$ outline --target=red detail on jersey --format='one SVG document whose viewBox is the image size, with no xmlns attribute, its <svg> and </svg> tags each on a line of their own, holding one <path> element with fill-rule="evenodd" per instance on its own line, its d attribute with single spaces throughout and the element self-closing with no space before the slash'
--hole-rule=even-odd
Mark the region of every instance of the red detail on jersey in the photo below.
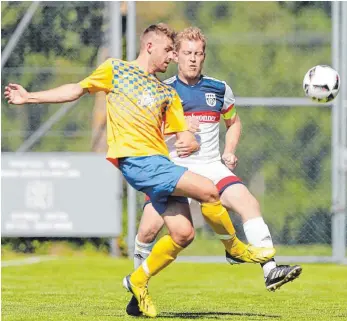
<svg viewBox="0 0 347 321">
<path fill-rule="evenodd" d="M 226 110 L 222 110 L 221 113 L 224 114 L 230 111 L 234 106 L 234 104 L 231 104 Z"/>
<path fill-rule="evenodd" d="M 109 157 L 105 158 L 112 163 L 115 167 L 119 168 L 119 163 L 118 158 L 107 158 Z"/>
<path fill-rule="evenodd" d="M 220 121 L 220 113 L 218 112 L 208 112 L 202 111 L 204 112 L 188 112 L 184 113 L 185 117 L 189 118 L 190 117 L 194 117 L 198 118 L 199 122 L 204 123 L 216 123 Z"/>
<path fill-rule="evenodd" d="M 242 183 L 242 181 L 239 177 L 235 176 L 228 176 L 219 181 L 216 185 L 217 188 L 219 192 L 224 191 L 226 188 L 227 187 L 235 183 Z"/>
<path fill-rule="evenodd" d="M 150 197 L 146 194 L 145 195 L 143 206 L 143 210 L 144 209 L 146 205 L 151 203 L 151 201 Z"/>
</svg>

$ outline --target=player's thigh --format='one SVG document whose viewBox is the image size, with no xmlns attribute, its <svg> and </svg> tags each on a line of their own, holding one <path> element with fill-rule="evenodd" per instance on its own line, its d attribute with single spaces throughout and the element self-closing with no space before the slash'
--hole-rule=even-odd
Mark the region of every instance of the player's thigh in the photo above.
<svg viewBox="0 0 347 321">
<path fill-rule="evenodd" d="M 210 163 L 206 164 L 203 166 L 203 170 L 207 173 L 208 173 L 208 178 L 210 178 L 215 184 L 220 194 L 227 187 L 233 184 L 238 183 L 242 183 L 242 180 L 237 176 L 226 166 L 220 161 Z"/>
<path fill-rule="evenodd" d="M 221 197 L 221 201 L 224 206 L 240 215 L 243 221 L 244 222 L 250 219 L 255 218 L 261 216 L 261 213 L 259 204 L 255 197 L 253 196 L 245 185 L 237 183 L 229 186 L 222 192 Z"/>
<path fill-rule="evenodd" d="M 183 196 L 192 198 L 202 202 L 215 202 L 219 200 L 219 195 L 216 187 L 213 182 L 209 179 L 203 176 L 197 174 L 190 171 L 186 171 L 177 182 L 176 187 L 172 195 L 179 196 Z"/>
<path fill-rule="evenodd" d="M 190 211 L 189 204 L 187 203 L 180 203 L 175 201 L 169 200 L 168 206 L 166 210 L 162 216 L 169 233 L 175 242 L 180 246 L 185 247 L 189 245 L 194 238 L 194 228 Z"/>
<path fill-rule="evenodd" d="M 149 243 L 153 242 L 164 225 L 164 221 L 161 215 L 156 211 L 151 203 L 147 202 L 144 206 L 143 212 L 138 230 L 138 236 L 137 236 L 139 241 L 145 243 Z"/>
</svg>

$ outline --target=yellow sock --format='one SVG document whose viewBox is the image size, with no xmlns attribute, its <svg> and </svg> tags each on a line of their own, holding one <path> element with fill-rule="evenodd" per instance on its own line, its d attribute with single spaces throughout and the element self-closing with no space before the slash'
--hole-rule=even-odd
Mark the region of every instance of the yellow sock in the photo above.
<svg viewBox="0 0 347 321">
<path fill-rule="evenodd" d="M 230 238 L 232 238 L 236 233 L 235 229 L 227 211 L 222 205 L 220 201 L 212 203 L 201 203 L 201 209 L 202 213 L 205 219 L 212 228 L 216 234 Z"/>
<path fill-rule="evenodd" d="M 148 281 L 151 276 L 155 275 L 175 260 L 179 252 L 183 250 L 183 248 L 174 242 L 170 235 L 166 235 L 159 240 L 154 246 L 150 254 L 140 267 L 134 271 L 131 275 L 130 280 L 133 285 L 138 286 L 142 286 L 146 285 Z"/>
<path fill-rule="evenodd" d="M 226 250 L 231 254 L 235 254 L 239 255 L 241 253 L 246 249 L 246 245 L 239 240 L 236 236 L 236 232 L 227 210 L 223 207 L 220 201 L 212 203 L 201 203 L 201 209 L 202 213 L 206 221 L 211 227 L 224 245 Z"/>
<path fill-rule="evenodd" d="M 131 284 L 135 285 L 136 286 L 141 287 L 147 284 L 148 280 L 149 280 L 149 276 L 144 269 L 142 263 L 131 275 L 130 280 Z"/>
</svg>

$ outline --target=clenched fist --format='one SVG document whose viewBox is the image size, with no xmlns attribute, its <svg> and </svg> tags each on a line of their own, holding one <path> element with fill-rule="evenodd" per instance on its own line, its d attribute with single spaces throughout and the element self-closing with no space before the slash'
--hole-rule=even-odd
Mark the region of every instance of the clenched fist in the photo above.
<svg viewBox="0 0 347 321">
<path fill-rule="evenodd" d="M 237 165 L 238 161 L 238 160 L 237 156 L 232 153 L 228 152 L 222 155 L 222 158 L 225 164 L 230 170 L 234 170 Z"/>
</svg>

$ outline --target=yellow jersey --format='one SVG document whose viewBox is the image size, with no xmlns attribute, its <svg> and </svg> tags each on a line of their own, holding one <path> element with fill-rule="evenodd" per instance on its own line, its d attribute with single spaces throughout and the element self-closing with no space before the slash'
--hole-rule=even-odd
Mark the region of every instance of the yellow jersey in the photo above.
<svg viewBox="0 0 347 321">
<path fill-rule="evenodd" d="M 158 80 L 155 75 L 145 72 L 133 63 L 111 58 L 107 60 L 101 65 L 88 77 L 79 83 L 82 88 L 86 88 L 91 93 L 102 91 L 106 92 L 107 112 L 107 138 L 108 148 L 107 159 L 117 166 L 117 159 L 122 157 L 159 155 L 170 156 L 163 135 L 187 130 L 182 104 L 176 90 Z M 164 120 L 164 131 L 161 129 Z"/>
</svg>

